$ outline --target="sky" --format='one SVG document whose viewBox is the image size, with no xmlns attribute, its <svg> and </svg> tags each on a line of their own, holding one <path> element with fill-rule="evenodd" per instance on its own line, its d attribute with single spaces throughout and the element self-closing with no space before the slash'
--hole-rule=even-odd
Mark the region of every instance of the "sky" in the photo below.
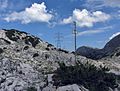
<svg viewBox="0 0 120 91">
<path fill-rule="evenodd" d="M 88 46 L 98 48 L 103 48 L 106 43 L 111 39 L 117 35 L 120 34 L 120 0 L 0 0 L 0 29 L 16 29 L 18 30 L 27 32 L 31 34 L 39 37 L 43 40 L 57 46 L 57 38 L 58 32 L 61 36 L 60 40 L 61 44 L 61 48 L 66 49 L 70 51 L 74 51 L 74 40 L 73 31 L 74 29 L 73 22 L 76 21 L 77 27 L 77 47 L 84 46 Z"/>
</svg>

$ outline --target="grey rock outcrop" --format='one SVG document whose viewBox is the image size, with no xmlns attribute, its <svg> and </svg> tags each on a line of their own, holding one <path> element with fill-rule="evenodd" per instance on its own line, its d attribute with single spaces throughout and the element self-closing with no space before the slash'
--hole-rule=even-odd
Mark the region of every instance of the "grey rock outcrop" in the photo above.
<svg viewBox="0 0 120 91">
<path fill-rule="evenodd" d="M 75 64 L 74 59 L 74 54 L 64 50 L 56 49 L 53 45 L 43 41 L 41 39 L 27 33 L 13 29 L 11 30 L 0 30 L 0 91 L 30 91 L 28 90 L 33 89 L 36 91 L 55 91 L 59 90 L 64 87 L 66 88 L 68 86 L 58 87 L 53 86 L 52 76 L 54 71 L 59 67 L 58 62 L 63 62 L 67 65 L 73 65 Z M 116 65 L 109 62 L 105 62 L 107 63 L 100 61 L 98 62 L 81 56 L 77 56 L 78 60 L 83 63 L 89 62 L 97 66 L 102 65 L 107 65 L 114 69 L 110 72 L 118 73 L 120 70 L 119 64 L 117 67 Z M 74 91 L 78 91 L 76 89 L 79 91 L 88 91 L 87 89 L 82 86 L 80 86 L 76 84 L 72 85 L 68 85 L 69 88 L 73 87 L 74 89 Z M 87 51 L 91 51 L 94 49 L 91 49 Z"/>
<path fill-rule="evenodd" d="M 69 64 L 71 63 L 67 62 L 68 60 L 73 59 L 74 55 L 69 53 L 66 53 L 62 51 L 58 51 L 54 46 L 46 42 L 45 42 L 38 38 L 34 36 L 27 33 L 12 29 L 13 30 L 0 30 L 0 91 L 27 91 L 27 89 L 39 89 L 38 91 L 42 90 L 43 88 L 47 87 L 47 76 L 52 72 L 57 69 L 58 65 L 57 61 L 66 61 L 64 62 Z M 32 87 L 34 88 L 29 88 Z"/>
</svg>

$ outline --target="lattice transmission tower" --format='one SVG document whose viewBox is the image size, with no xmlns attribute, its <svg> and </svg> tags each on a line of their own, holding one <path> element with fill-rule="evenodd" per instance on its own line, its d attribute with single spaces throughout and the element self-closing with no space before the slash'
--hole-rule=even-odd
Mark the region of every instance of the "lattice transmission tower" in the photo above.
<svg viewBox="0 0 120 91">
<path fill-rule="evenodd" d="M 77 48 L 77 34 L 76 25 L 76 21 L 73 22 L 74 27 L 73 31 L 74 37 L 74 46 L 75 58 L 75 63 L 77 60 L 77 56 L 76 52 Z"/>
<path fill-rule="evenodd" d="M 59 32 L 55 34 L 56 42 L 56 46 L 59 50 L 60 49 L 62 48 L 62 44 L 61 44 L 63 40 L 63 38 L 62 33 Z"/>
</svg>

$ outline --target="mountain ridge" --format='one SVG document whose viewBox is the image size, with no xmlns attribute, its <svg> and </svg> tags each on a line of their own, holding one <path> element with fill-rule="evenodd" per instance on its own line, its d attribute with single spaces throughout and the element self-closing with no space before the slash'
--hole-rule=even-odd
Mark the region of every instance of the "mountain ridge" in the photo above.
<svg viewBox="0 0 120 91">
<path fill-rule="evenodd" d="M 80 47 L 76 50 L 76 53 L 79 55 L 84 56 L 88 58 L 96 60 L 109 56 L 114 52 L 115 52 L 115 51 L 119 46 L 120 48 L 120 35 L 118 35 L 116 36 L 108 42 L 106 44 L 102 49 L 100 49 L 89 47 L 84 46 Z"/>
</svg>

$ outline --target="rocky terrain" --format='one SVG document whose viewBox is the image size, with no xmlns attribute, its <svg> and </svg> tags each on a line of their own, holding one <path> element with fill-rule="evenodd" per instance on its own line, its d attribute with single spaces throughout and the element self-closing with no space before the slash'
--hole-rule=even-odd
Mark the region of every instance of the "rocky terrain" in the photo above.
<svg viewBox="0 0 120 91">
<path fill-rule="evenodd" d="M 105 45 L 103 49 L 98 49 L 85 46 L 79 47 L 76 52 L 78 55 L 84 56 L 91 59 L 97 60 L 111 55 L 115 53 L 116 51 L 120 46 L 120 35 L 117 36 L 112 39 Z"/>
<path fill-rule="evenodd" d="M 53 79 L 53 78 L 56 73 L 57 77 L 59 77 L 59 67 L 60 67 L 59 63 L 62 62 L 66 65 L 65 69 L 69 70 L 70 66 L 74 68 L 74 66 L 76 63 L 74 60 L 74 54 L 71 53 L 65 50 L 55 48 L 53 45 L 43 41 L 39 38 L 25 32 L 22 32 L 14 29 L 8 30 L 3 29 L 5 30 L 0 30 L 0 91 L 91 91 L 86 85 L 82 84 L 77 84 L 77 83 L 73 81 L 72 83 L 66 83 L 63 85 L 60 84 L 58 85 L 54 83 L 55 78 Z M 107 73 L 112 73 L 118 76 L 120 71 L 120 66 L 119 62 L 120 58 L 119 54 L 119 49 L 116 53 L 116 51 L 106 59 L 102 59 L 99 61 L 95 61 L 81 56 L 77 56 L 77 60 L 81 63 L 85 64 L 87 67 L 86 63 L 88 62 L 97 66 L 93 68 L 97 69 L 101 66 L 99 65 L 109 67 L 110 71 Z M 110 88 L 108 84 L 108 91 L 120 91 L 119 88 L 119 81 L 115 82 L 115 86 L 110 86 Z M 88 68 L 90 68 L 94 66 L 88 66 Z M 91 52 L 94 49 L 90 49 Z M 61 79 L 57 79 L 59 82 L 60 80 Z M 109 74 L 104 73 L 107 75 Z M 87 71 L 90 69 L 86 70 Z M 72 69 L 71 72 L 73 71 Z M 114 87 L 116 88 L 111 88 Z"/>
</svg>

